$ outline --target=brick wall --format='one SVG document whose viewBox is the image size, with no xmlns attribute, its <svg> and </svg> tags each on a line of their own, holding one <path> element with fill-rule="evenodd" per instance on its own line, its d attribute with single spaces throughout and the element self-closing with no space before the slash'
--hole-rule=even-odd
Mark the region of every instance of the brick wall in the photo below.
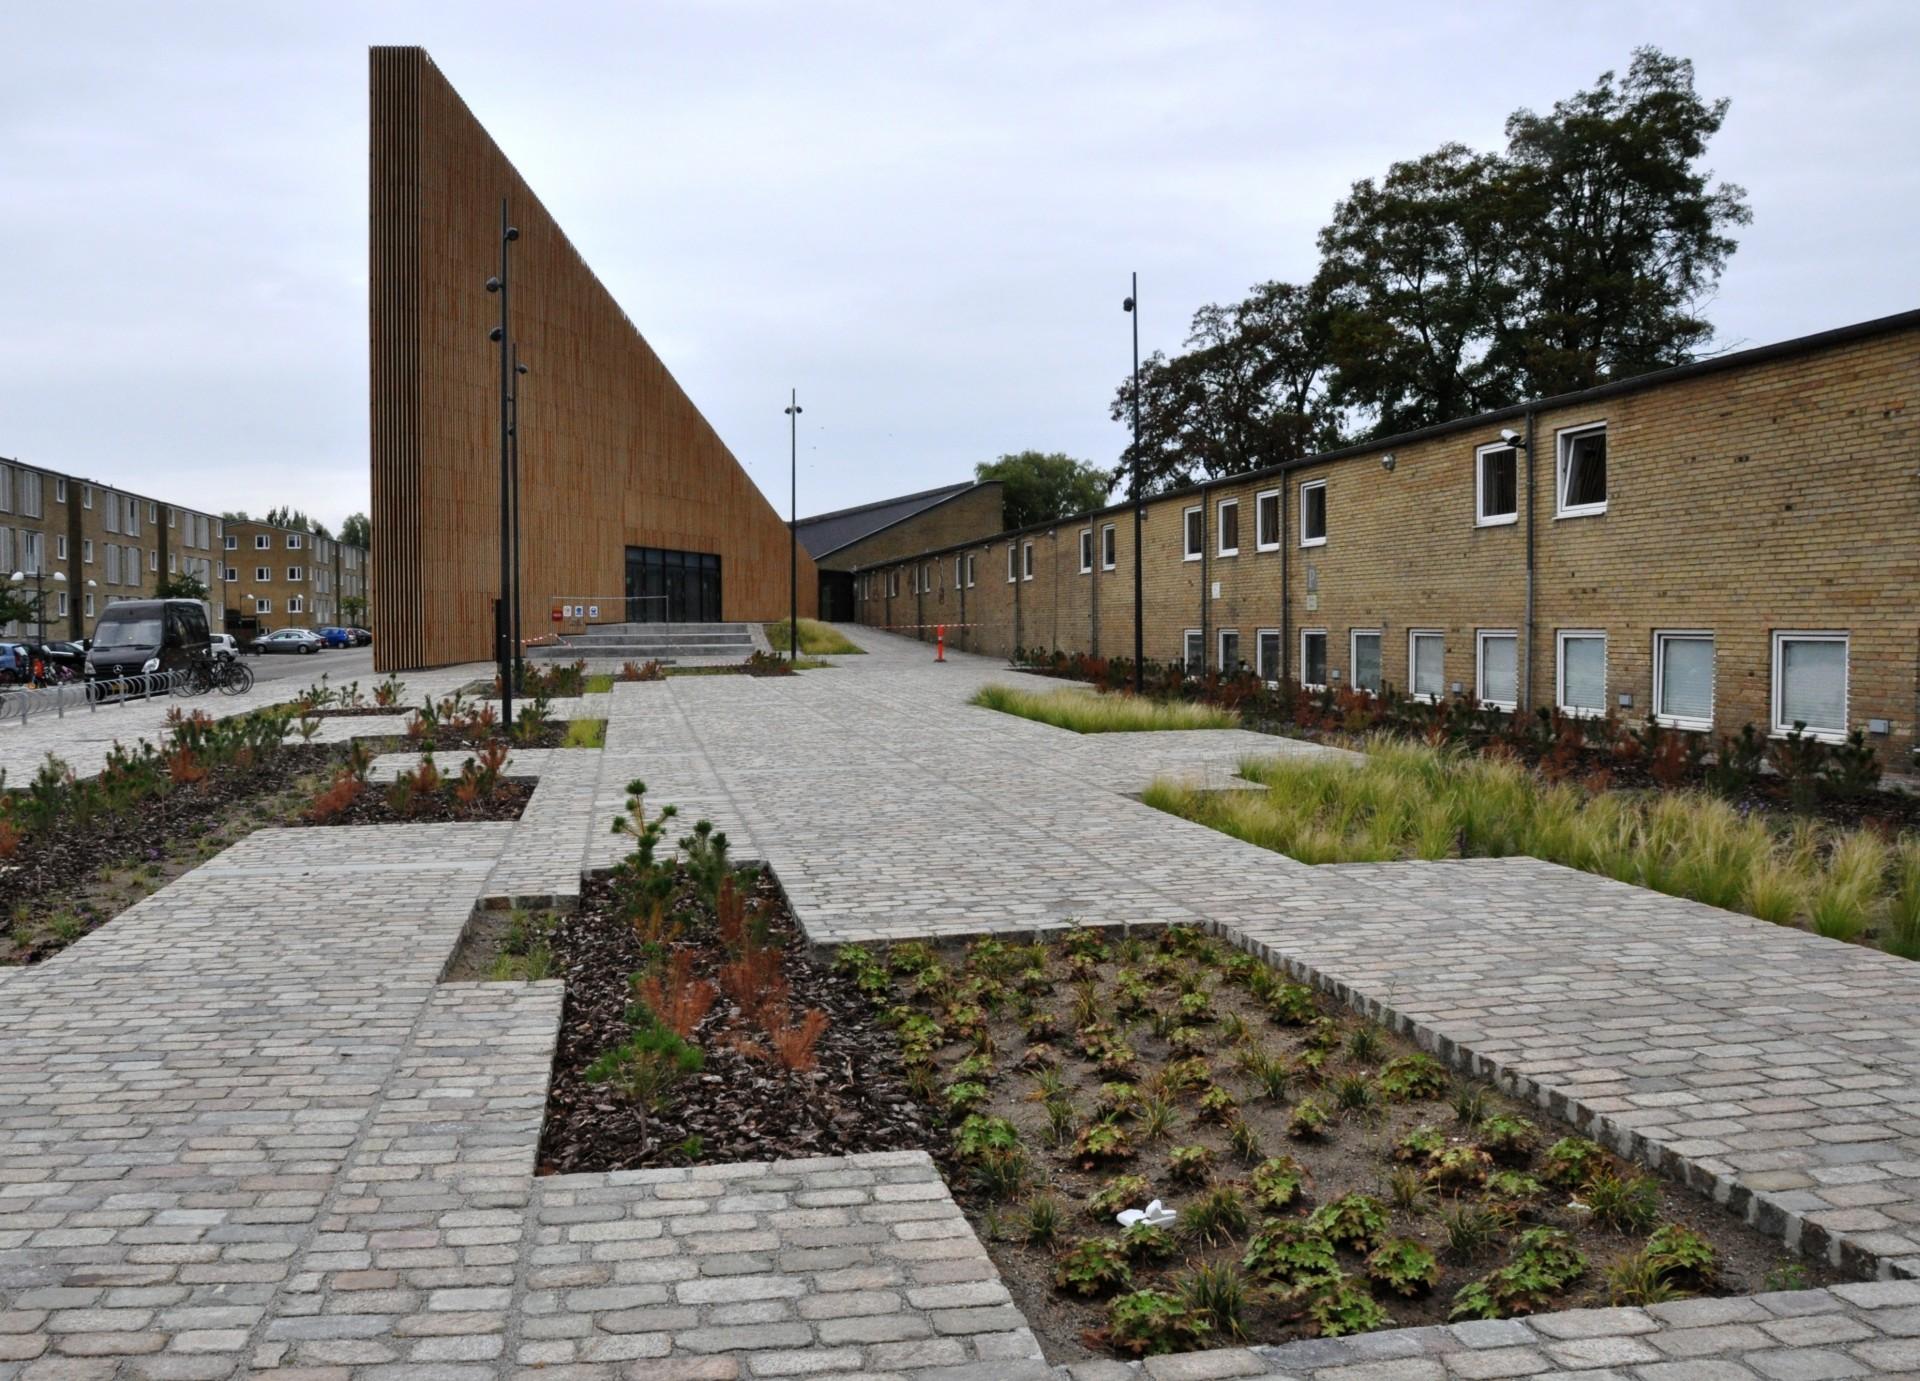
<svg viewBox="0 0 1920 1381">
<path fill-rule="evenodd" d="M 1519 457 L 1515 521 L 1488 526 L 1476 523 L 1476 449 L 1528 424 L 1519 411 L 1149 501 L 1144 524 L 1145 653 L 1158 661 L 1181 656 L 1185 629 L 1204 630 L 1207 663 L 1217 662 L 1221 628 L 1238 630 L 1242 659 L 1256 661 L 1258 629 L 1279 630 L 1288 675 L 1298 680 L 1302 629 L 1325 629 L 1330 677 L 1350 683 L 1352 632 L 1378 631 L 1384 680 L 1409 686 L 1409 632 L 1432 629 L 1444 638 L 1444 686 L 1478 694 L 1477 633 L 1515 631 L 1526 704 L 1557 703 L 1556 634 L 1567 629 L 1605 633 L 1605 701 L 1630 722 L 1643 721 L 1652 706 L 1656 631 L 1710 631 L 1714 640 L 1714 729 L 1772 725 L 1774 633 L 1792 630 L 1848 634 L 1848 722 L 1891 721 L 1881 745 L 1901 754 L 1912 746 L 1920 693 L 1920 327 L 1907 319 L 1884 329 L 1726 360 L 1720 366 L 1557 401 L 1534 409 L 1531 495 L 1525 456 Z M 1000 656 L 1021 645 L 1129 656 L 1132 637 L 1132 517 L 1124 507 L 1027 533 L 991 536 L 976 545 L 977 587 L 954 592 L 952 551 L 861 572 L 858 607 L 865 623 L 923 622 L 967 599 L 967 647 Z M 1557 515 L 1558 435 L 1595 422 L 1606 426 L 1607 478 L 1604 513 Z M 1301 486 L 1325 482 L 1326 542 L 1302 545 Z M 1271 549 L 1258 549 L 1258 495 L 1280 491 L 1285 515 Z M 1200 507 L 1206 533 L 1200 560 L 1185 560 L 1184 512 Z M 1006 583 L 1006 550 L 1034 544 L 1034 578 Z M 1238 501 L 1238 553 L 1220 551 L 1220 503 Z M 1527 539 L 1535 540 L 1533 631 L 1526 637 Z M 1115 569 L 1103 570 L 1101 528 L 1115 525 Z M 1080 571 L 1079 533 L 1094 532 L 1093 571 Z M 912 570 L 931 566 L 931 590 L 910 594 Z M 896 573 L 900 596 L 883 594 Z"/>
<path fill-rule="evenodd" d="M 1003 483 L 988 480 L 819 558 L 821 569 L 849 571 L 964 542 L 984 532 L 993 532 L 1002 527 Z"/>
</svg>

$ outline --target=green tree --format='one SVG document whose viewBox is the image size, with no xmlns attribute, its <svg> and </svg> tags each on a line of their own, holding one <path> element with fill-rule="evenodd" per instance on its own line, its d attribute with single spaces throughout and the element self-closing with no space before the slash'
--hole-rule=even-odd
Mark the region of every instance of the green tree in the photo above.
<svg viewBox="0 0 1920 1381">
<path fill-rule="evenodd" d="M 1003 485 L 1003 521 L 1008 528 L 1019 528 L 1098 508 L 1104 504 L 1112 480 L 1107 472 L 1061 453 L 1044 453 L 1031 450 L 1001 456 L 995 461 L 976 464 L 977 481 L 999 480 Z"/>
<path fill-rule="evenodd" d="M 161 578 L 155 591 L 159 598 L 179 598 L 203 600 L 208 599 L 208 589 L 205 583 L 195 576 L 187 573 L 170 573 Z"/>
<path fill-rule="evenodd" d="M 370 550 L 370 522 L 366 512 L 356 512 L 351 514 L 342 522 L 339 532 L 339 540 L 344 544 Z"/>
<path fill-rule="evenodd" d="M 282 506 L 269 509 L 263 520 L 267 524 L 300 531 L 311 531 L 312 525 L 304 511 Z"/>
<path fill-rule="evenodd" d="M 1193 317 L 1184 352 L 1170 359 L 1157 352 L 1144 363 L 1141 375 L 1140 483 L 1149 494 L 1194 480 L 1241 473 L 1341 441 L 1340 417 L 1328 391 L 1328 313 L 1316 290 L 1273 281 L 1257 286 L 1245 300 L 1228 306 L 1204 305 Z M 1110 413 L 1116 421 L 1131 424 L 1132 378 L 1127 379 L 1117 392 Z M 1131 443 L 1123 454 L 1122 474 L 1131 489 L 1134 448 Z"/>
<path fill-rule="evenodd" d="M 31 624 L 38 627 L 40 601 L 31 585 L 0 584 L 0 624 L 17 621 L 24 627 Z M 0 580 L 4 580 L 6 573 L 0 571 Z"/>
<path fill-rule="evenodd" d="M 1726 98 L 1708 102 L 1695 91 L 1692 62 L 1645 46 L 1635 51 L 1624 80 L 1605 72 L 1594 86 L 1556 104 L 1547 116 L 1520 110 L 1507 121 L 1510 230 L 1523 325 L 1507 347 L 1527 395 L 1546 396 L 1685 362 L 1711 340 L 1713 327 L 1700 314 L 1737 243 L 1729 232 L 1753 219 L 1742 187 L 1711 183 L 1712 174 L 1697 166 L 1730 108 Z"/>
<path fill-rule="evenodd" d="M 367 608 L 367 600 L 360 596 L 345 596 L 340 600 L 343 617 L 353 626 L 365 628 L 364 617 Z"/>
</svg>

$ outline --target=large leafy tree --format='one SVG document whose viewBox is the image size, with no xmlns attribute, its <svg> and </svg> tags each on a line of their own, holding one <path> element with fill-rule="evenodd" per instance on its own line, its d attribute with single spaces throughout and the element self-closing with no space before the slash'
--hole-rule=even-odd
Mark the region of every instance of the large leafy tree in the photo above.
<svg viewBox="0 0 1920 1381">
<path fill-rule="evenodd" d="M 1000 456 L 995 461 L 976 464 L 976 480 L 997 480 L 1003 483 L 1003 521 L 1008 528 L 1017 528 L 1045 522 L 1103 506 L 1111 484 L 1109 473 L 1063 453 L 1046 453 L 1030 450 Z"/>
<path fill-rule="evenodd" d="M 1328 313 L 1315 290 L 1281 282 L 1259 284 L 1245 300 L 1228 306 L 1205 305 L 1194 315 L 1183 353 L 1169 358 L 1157 352 L 1143 364 L 1140 381 L 1140 483 L 1146 493 L 1176 486 L 1201 476 L 1210 478 L 1244 472 L 1281 458 L 1339 442 L 1340 424 L 1328 392 Z M 1118 389 L 1111 411 L 1115 420 L 1131 424 L 1132 378 Z M 1131 443 L 1123 456 L 1123 476 L 1130 490 L 1135 451 Z"/>
<path fill-rule="evenodd" d="M 366 512 L 356 512 L 351 514 L 342 522 L 339 533 L 339 540 L 347 545 L 370 549 L 370 522 Z"/>
<path fill-rule="evenodd" d="M 1683 362 L 1708 345 L 1713 331 L 1701 312 L 1737 243 L 1729 232 L 1751 220 L 1743 191 L 1698 166 L 1729 105 L 1699 96 L 1689 61 L 1642 47 L 1622 79 L 1611 71 L 1543 115 L 1522 109 L 1508 119 L 1506 149 L 1483 153 L 1454 142 L 1355 183 L 1319 236 L 1320 266 L 1308 288 L 1261 284 L 1242 304 L 1201 307 L 1182 353 L 1151 356 L 1142 369 L 1139 458 L 1146 491 L 1270 464 L 1352 437 L 1396 432 Z M 1118 391 L 1112 415 L 1129 420 L 1130 380 Z"/>
<path fill-rule="evenodd" d="M 208 597 L 208 586 L 196 576 L 181 571 L 163 576 L 156 587 L 157 597 L 203 600 Z"/>
</svg>

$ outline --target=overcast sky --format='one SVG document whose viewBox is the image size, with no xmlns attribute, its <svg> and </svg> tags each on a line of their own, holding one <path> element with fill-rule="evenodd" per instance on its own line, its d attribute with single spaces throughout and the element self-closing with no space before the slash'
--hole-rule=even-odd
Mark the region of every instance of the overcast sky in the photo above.
<svg viewBox="0 0 1920 1381">
<path fill-rule="evenodd" d="M 1314 268 L 1314 233 L 1348 183 L 1451 139 L 1494 148 L 1514 107 L 1545 108 L 1650 42 L 1696 61 L 1700 90 L 1734 103 L 1709 165 L 1749 190 L 1754 215 L 1710 313 L 1725 345 L 1756 344 L 1920 306 L 1919 4 L 1888 3 L 1330 4 L 827 4 L 342 3 L 132 4 L 7 0 L 0 26 L 0 452 L 213 510 L 293 504 L 331 523 L 367 503 L 367 45 L 423 43 L 752 474 L 786 512 L 786 389 L 801 390 L 801 510 L 811 513 L 968 477 L 975 461 L 1033 446 L 1111 464 L 1124 439 L 1107 406 L 1128 364 L 1127 273 L 1141 272 L 1143 352 L 1178 346 L 1194 308 Z"/>
</svg>

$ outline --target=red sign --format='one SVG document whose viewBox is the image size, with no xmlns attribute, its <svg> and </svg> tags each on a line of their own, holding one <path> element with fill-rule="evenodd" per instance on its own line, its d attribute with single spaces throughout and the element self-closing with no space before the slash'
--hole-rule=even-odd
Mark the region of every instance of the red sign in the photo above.
<svg viewBox="0 0 1920 1381">
<path fill-rule="evenodd" d="M 557 622 L 563 620 L 563 611 L 559 608 L 555 608 L 552 612 L 552 620 Z"/>
</svg>

